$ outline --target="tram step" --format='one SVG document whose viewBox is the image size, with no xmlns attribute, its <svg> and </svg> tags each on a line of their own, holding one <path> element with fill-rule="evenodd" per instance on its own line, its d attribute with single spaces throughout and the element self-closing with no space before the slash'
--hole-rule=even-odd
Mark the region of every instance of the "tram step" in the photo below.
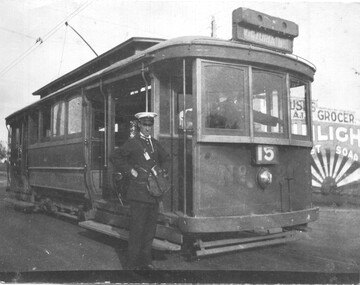
<svg viewBox="0 0 360 285">
<path fill-rule="evenodd" d="M 195 245 L 201 249 L 196 251 L 196 256 L 202 256 L 234 251 L 242 250 L 247 249 L 264 246 L 274 245 L 288 242 L 295 241 L 304 237 L 304 233 L 297 231 L 288 231 L 286 232 L 263 236 L 249 238 L 245 238 L 222 240 L 212 241 L 208 242 L 198 241 Z"/>
<path fill-rule="evenodd" d="M 15 209 L 20 210 L 26 211 L 27 210 L 33 210 L 35 208 L 35 204 L 33 203 L 19 200 L 7 197 L 8 198 L 4 198 L 4 201 L 13 205 Z"/>
<path fill-rule="evenodd" d="M 129 232 L 127 230 L 108 225 L 100 223 L 90 220 L 82 222 L 80 222 L 79 225 L 84 228 L 105 234 L 111 236 L 125 240 L 128 240 L 129 236 Z M 169 242 L 169 241 L 157 239 L 155 238 L 152 245 L 154 249 L 161 250 L 175 251 L 179 251 L 182 247 L 180 245 Z"/>
<path fill-rule="evenodd" d="M 78 220 L 78 216 L 76 215 L 63 212 L 56 212 L 55 215 L 64 217 L 69 218 L 73 220 Z"/>
<path fill-rule="evenodd" d="M 129 217 L 108 212 L 99 208 L 98 208 L 94 217 L 92 220 L 99 223 L 113 226 L 117 228 L 125 229 L 129 229 Z M 178 244 L 183 244 L 183 236 L 176 228 L 158 223 L 156 231 L 156 238 L 162 240 L 166 240 L 173 243 Z"/>
</svg>

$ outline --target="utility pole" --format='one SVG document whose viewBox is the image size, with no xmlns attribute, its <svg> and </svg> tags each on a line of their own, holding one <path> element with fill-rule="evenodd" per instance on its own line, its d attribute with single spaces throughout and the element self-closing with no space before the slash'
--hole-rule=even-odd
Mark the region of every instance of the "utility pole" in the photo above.
<svg viewBox="0 0 360 285">
<path fill-rule="evenodd" d="M 216 37 L 216 25 L 215 18 L 216 17 L 212 16 L 211 25 L 211 37 Z"/>
</svg>

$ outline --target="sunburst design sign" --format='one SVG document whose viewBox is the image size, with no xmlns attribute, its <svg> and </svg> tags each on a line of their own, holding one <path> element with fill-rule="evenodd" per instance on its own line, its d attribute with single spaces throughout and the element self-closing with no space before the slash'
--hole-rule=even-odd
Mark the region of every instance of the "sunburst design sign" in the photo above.
<svg viewBox="0 0 360 285">
<path fill-rule="evenodd" d="M 333 193 L 343 193 L 350 189 L 353 193 L 354 186 L 360 183 L 360 166 L 359 162 L 360 154 L 360 127 L 356 120 L 355 112 L 322 108 L 313 108 L 313 134 L 314 146 L 311 152 L 313 162 L 311 167 L 312 179 L 312 185 L 315 192 L 320 192 L 324 194 Z M 360 190 L 357 190 L 360 194 Z"/>
<path fill-rule="evenodd" d="M 321 192 L 328 193 L 339 193 L 343 190 L 343 186 L 354 183 L 360 183 L 360 171 L 358 159 L 358 155 L 351 150 L 338 146 L 334 148 L 325 148 L 320 145 L 316 145 L 311 152 L 313 159 L 313 165 L 311 166 L 312 180 L 312 185 L 321 189 Z"/>
<path fill-rule="evenodd" d="M 318 107 L 318 102 L 312 101 L 313 137 L 314 146 L 311 151 L 311 155 L 313 159 L 311 167 L 313 192 L 323 194 L 334 194 L 356 196 L 360 196 L 360 123 L 358 114 L 353 111 L 338 110 Z M 293 123 L 301 124 L 305 124 L 306 115 L 303 106 L 305 105 L 300 98 L 292 98 L 291 105 L 291 115 Z"/>
</svg>

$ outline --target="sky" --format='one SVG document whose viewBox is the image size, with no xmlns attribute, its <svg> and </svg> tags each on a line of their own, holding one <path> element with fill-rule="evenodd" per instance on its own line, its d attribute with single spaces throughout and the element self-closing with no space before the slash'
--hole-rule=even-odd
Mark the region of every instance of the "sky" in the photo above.
<svg viewBox="0 0 360 285">
<path fill-rule="evenodd" d="M 196 35 L 211 36 L 211 20 L 215 19 L 215 32 L 217 37 L 223 39 L 231 39 L 231 15 L 233 10 L 241 6 L 295 22 L 299 25 L 299 35 L 294 41 L 294 54 L 306 59 L 315 65 L 317 69 L 312 87 L 312 95 L 319 105 L 326 108 L 360 111 L 360 2 L 310 2 L 305 1 L 277 2 L 265 1 L 175 0 L 162 1 L 157 0 L 0 0 L 0 141 L 7 141 L 6 117 L 16 111 L 38 100 L 32 93 L 54 80 L 96 57 L 94 53 L 71 28 L 65 25 L 65 21 L 78 32 L 99 55 L 132 37 L 151 37 L 168 39 L 181 36 Z"/>
</svg>

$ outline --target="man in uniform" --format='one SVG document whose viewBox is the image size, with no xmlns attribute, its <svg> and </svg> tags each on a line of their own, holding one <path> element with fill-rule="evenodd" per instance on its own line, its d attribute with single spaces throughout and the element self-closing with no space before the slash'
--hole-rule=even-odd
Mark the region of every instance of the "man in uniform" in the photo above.
<svg viewBox="0 0 360 285">
<path fill-rule="evenodd" d="M 114 152 L 111 159 L 114 164 L 115 168 L 117 168 L 126 175 L 130 176 L 131 180 L 127 193 L 127 198 L 130 208 L 130 228 L 128 246 L 128 260 L 126 269 L 132 270 L 136 269 L 145 270 L 152 270 L 156 269 L 152 262 L 151 249 L 156 230 L 159 205 L 159 199 L 151 195 L 148 190 L 148 176 L 153 166 L 157 165 L 167 173 L 168 165 L 170 157 L 158 141 L 151 137 L 154 121 L 157 114 L 152 112 L 142 112 L 135 115 L 138 120 L 139 130 L 140 132 L 126 142 L 119 149 Z"/>
</svg>

